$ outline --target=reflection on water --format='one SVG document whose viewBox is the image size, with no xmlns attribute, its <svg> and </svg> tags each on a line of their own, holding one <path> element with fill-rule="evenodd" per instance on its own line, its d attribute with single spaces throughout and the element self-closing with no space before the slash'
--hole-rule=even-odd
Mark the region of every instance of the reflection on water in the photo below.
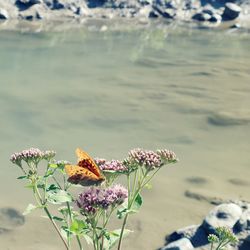
<svg viewBox="0 0 250 250">
<path fill-rule="evenodd" d="M 1 197 L 0 207 L 14 206 L 22 211 L 31 199 L 29 192 L 23 190 L 20 182 L 16 183 L 15 178 L 20 173 L 7 161 L 11 152 L 34 146 L 43 149 L 55 149 L 58 153 L 58 159 L 74 160 L 74 150 L 78 145 L 94 156 L 122 159 L 130 148 L 141 147 L 152 149 L 167 147 L 175 151 L 181 161 L 173 168 L 163 169 L 160 175 L 156 178 L 153 189 L 145 192 L 145 205 L 140 215 L 132 219 L 131 223 L 137 227 L 136 232 L 124 246 L 128 249 L 154 249 L 162 245 L 164 235 L 173 229 L 193 223 L 199 223 L 202 215 L 206 214 L 210 206 L 206 203 L 191 200 L 184 196 L 185 190 L 198 191 L 204 195 L 250 200 L 249 192 L 250 104 L 250 54 L 250 36 L 229 34 L 225 32 L 169 30 L 152 29 L 120 32 L 90 32 L 85 29 L 68 31 L 63 33 L 28 33 L 0 32 L 0 74 L 1 78 L 0 107 L 1 120 L 0 127 L 0 144 L 2 165 L 0 172 L 2 177 L 0 193 Z M 27 250 L 27 246 L 22 240 L 30 233 L 31 223 L 18 230 L 22 236 L 12 235 L 16 240 L 12 244 Z M 47 238 L 54 250 L 58 247 L 56 241 L 37 228 L 36 232 Z M 0 237 L 1 244 L 7 244 L 10 236 Z M 31 221 L 44 225 L 42 221 L 31 217 Z M 35 241 L 30 243 L 30 249 L 34 249 Z M 5 186 L 10 187 L 7 195 Z"/>
</svg>

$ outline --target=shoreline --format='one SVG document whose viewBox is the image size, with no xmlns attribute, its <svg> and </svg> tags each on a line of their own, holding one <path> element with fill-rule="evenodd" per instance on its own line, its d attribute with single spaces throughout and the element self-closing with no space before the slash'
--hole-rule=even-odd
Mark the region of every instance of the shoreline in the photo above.
<svg viewBox="0 0 250 250">
<path fill-rule="evenodd" d="M 56 30 L 60 26 L 59 30 L 65 30 L 76 27 L 81 27 L 93 23 L 102 23 L 110 29 L 113 26 L 124 29 L 124 25 L 140 27 L 154 23 L 165 25 L 178 23 L 182 25 L 205 29 L 227 29 L 231 28 L 238 29 L 248 32 L 250 28 L 250 2 L 245 0 L 241 3 L 236 1 L 233 3 L 226 0 L 218 0 L 214 2 L 218 5 L 213 5 L 209 2 L 204 5 L 197 1 L 191 1 L 192 4 L 187 0 L 182 1 L 182 5 L 175 0 L 164 2 L 160 0 L 151 1 L 147 0 L 129 0 L 123 1 L 119 0 L 115 1 L 111 0 L 89 0 L 68 1 L 60 0 L 55 1 L 49 0 L 0 0 L 0 30 L 19 30 L 23 28 L 32 30 L 32 27 L 43 30 Z M 100 31 L 106 31 L 105 27 Z"/>
</svg>

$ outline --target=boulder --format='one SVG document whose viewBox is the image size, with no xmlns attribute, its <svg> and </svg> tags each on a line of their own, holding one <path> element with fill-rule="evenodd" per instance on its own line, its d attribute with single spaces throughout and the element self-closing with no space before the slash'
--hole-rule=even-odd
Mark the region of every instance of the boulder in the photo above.
<svg viewBox="0 0 250 250">
<path fill-rule="evenodd" d="M 240 218 L 237 222 L 234 228 L 235 231 L 240 232 L 246 230 L 250 230 L 250 209 L 246 209 L 248 210 L 245 210 L 242 214 Z"/>
<path fill-rule="evenodd" d="M 216 23 L 221 22 L 222 18 L 221 15 L 217 14 L 213 14 L 209 20 L 211 22 L 215 23 L 218 22 Z"/>
<path fill-rule="evenodd" d="M 172 242 L 164 247 L 160 249 L 163 250 L 189 250 L 194 249 L 194 248 L 190 240 L 186 238 L 181 238 L 183 239 L 180 239 L 176 241 Z"/>
<path fill-rule="evenodd" d="M 211 19 L 211 15 L 207 13 L 197 13 L 193 15 L 192 18 L 193 20 L 202 21 L 207 21 Z"/>
<path fill-rule="evenodd" d="M 4 9 L 0 8 L 0 20 L 4 20 L 9 19 L 9 15 L 7 11 Z"/>
<path fill-rule="evenodd" d="M 223 226 L 232 229 L 236 225 L 237 221 L 241 218 L 242 214 L 242 210 L 241 207 L 233 203 L 228 203 L 230 204 L 222 204 L 212 209 L 203 221 L 202 226 L 208 234 L 213 233 L 215 233 L 215 229 L 218 227 Z"/>
<path fill-rule="evenodd" d="M 233 3 L 230 2 L 225 4 L 225 8 L 223 13 L 222 15 L 222 19 L 225 21 L 233 20 L 237 18 L 239 15 L 241 11 L 241 7 L 240 7 L 237 5 Z"/>
</svg>

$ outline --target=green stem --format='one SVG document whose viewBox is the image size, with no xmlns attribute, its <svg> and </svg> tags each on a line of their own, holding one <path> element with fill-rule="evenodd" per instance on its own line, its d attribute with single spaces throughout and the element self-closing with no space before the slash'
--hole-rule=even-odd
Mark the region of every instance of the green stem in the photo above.
<svg viewBox="0 0 250 250">
<path fill-rule="evenodd" d="M 33 182 L 34 186 L 34 191 L 37 196 L 39 200 L 39 204 L 44 206 L 43 207 L 43 208 L 45 212 L 50 220 L 56 231 L 63 242 L 63 243 L 67 250 L 69 250 L 69 245 L 68 247 L 67 243 L 60 232 L 60 231 L 53 218 L 50 213 L 48 209 L 45 205 L 43 200 L 42 199 L 41 195 L 37 187 L 37 186 L 36 182 Z"/>
<path fill-rule="evenodd" d="M 73 221 L 73 219 L 72 213 L 69 202 L 66 202 L 70 217 L 71 225 Z M 76 235 L 76 237 L 80 250 L 84 250 L 83 249 L 80 239 L 79 235 Z"/>
<path fill-rule="evenodd" d="M 128 217 L 128 212 L 125 216 L 122 226 L 119 239 L 118 248 L 116 249 L 120 250 L 121 249 L 122 239 L 122 238 L 124 231 L 127 221 Z"/>
</svg>

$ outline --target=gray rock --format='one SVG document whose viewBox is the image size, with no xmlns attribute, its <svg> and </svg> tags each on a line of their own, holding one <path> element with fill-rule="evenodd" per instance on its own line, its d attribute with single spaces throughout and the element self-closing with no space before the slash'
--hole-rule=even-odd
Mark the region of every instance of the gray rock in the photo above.
<svg viewBox="0 0 250 250">
<path fill-rule="evenodd" d="M 218 206 L 211 210 L 204 220 L 202 224 L 202 226 L 208 234 L 211 233 L 215 233 L 215 229 L 218 227 L 223 226 L 233 229 L 233 228 L 242 215 L 242 208 L 237 205 L 233 203 L 228 203 L 230 204 L 222 204 Z"/>
<path fill-rule="evenodd" d="M 207 13 L 197 13 L 193 15 L 192 18 L 193 20 L 202 21 L 207 21 L 211 19 L 211 15 Z"/>
<path fill-rule="evenodd" d="M 211 22 L 212 22 L 216 23 L 217 22 L 218 23 L 219 21 L 220 23 L 222 19 L 221 15 L 217 14 L 213 14 L 209 20 Z"/>
<path fill-rule="evenodd" d="M 240 218 L 237 222 L 234 228 L 236 230 L 234 231 L 240 232 L 246 230 L 250 230 L 250 209 L 246 209 L 248 210 L 245 210 L 242 214 Z"/>
<path fill-rule="evenodd" d="M 236 19 L 239 15 L 241 11 L 241 7 L 240 7 L 237 5 L 233 3 L 226 3 L 225 5 L 225 9 L 222 15 L 222 19 L 225 21 L 232 20 Z"/>
<path fill-rule="evenodd" d="M 176 241 L 172 242 L 166 246 L 160 249 L 163 250 L 189 250 L 194 249 L 194 248 L 190 240 L 186 238 L 181 238 L 183 239 L 180 239 Z"/>
<path fill-rule="evenodd" d="M 4 9 L 0 8 L 0 21 L 1 19 L 4 20 L 9 19 L 9 15 L 7 11 Z"/>
<path fill-rule="evenodd" d="M 158 5 L 153 5 L 153 9 L 157 12 L 163 17 L 169 19 L 173 19 L 175 16 L 175 11 L 172 9 L 165 9 L 165 8 Z"/>
<path fill-rule="evenodd" d="M 43 19 L 48 15 L 48 9 L 43 5 L 34 5 L 29 8 L 25 10 L 20 12 L 20 14 L 19 14 L 21 18 L 29 21 Z"/>
</svg>

